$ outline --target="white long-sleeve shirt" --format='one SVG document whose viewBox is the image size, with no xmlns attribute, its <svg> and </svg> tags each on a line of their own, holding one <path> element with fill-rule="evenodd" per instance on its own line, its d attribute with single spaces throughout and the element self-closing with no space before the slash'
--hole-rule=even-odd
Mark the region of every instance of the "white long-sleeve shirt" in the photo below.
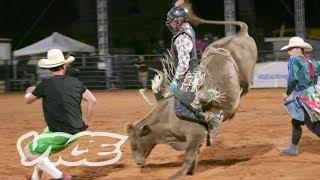
<svg viewBox="0 0 320 180">
<path fill-rule="evenodd" d="M 192 51 L 193 47 L 193 45 L 191 37 L 186 34 L 181 34 L 176 38 L 174 43 L 177 49 L 178 57 L 178 65 L 176 69 L 175 76 L 176 79 L 178 80 L 187 72 L 189 68 L 190 56 L 190 52 Z"/>
</svg>

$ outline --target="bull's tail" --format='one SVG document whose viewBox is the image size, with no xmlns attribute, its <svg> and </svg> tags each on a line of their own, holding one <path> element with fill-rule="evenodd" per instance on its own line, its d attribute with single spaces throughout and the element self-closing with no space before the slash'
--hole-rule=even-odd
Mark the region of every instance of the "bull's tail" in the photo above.
<svg viewBox="0 0 320 180">
<path fill-rule="evenodd" d="M 240 27 L 240 31 L 236 34 L 243 35 L 248 35 L 248 27 L 246 23 L 239 21 L 217 21 L 205 20 L 197 16 L 194 12 L 192 8 L 192 4 L 187 0 L 181 5 L 189 11 L 189 18 L 191 23 L 195 25 L 203 24 L 207 24 L 224 25 L 235 25 Z"/>
<path fill-rule="evenodd" d="M 237 33 L 237 34 L 242 35 L 248 35 L 248 28 L 247 24 L 241 21 L 214 21 L 201 19 L 199 22 L 199 24 L 207 24 L 224 25 L 235 25 L 240 27 L 240 29 Z"/>
</svg>

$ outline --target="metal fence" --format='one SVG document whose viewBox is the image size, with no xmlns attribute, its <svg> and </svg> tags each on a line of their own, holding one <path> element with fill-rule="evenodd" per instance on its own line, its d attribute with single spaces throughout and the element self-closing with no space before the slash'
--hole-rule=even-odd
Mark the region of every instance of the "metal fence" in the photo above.
<svg viewBox="0 0 320 180">
<path fill-rule="evenodd" d="M 141 81 L 139 69 L 135 66 L 139 61 L 139 55 L 115 55 L 106 57 L 92 56 L 80 56 L 76 57 L 76 61 L 70 65 L 71 67 L 79 70 L 78 77 L 88 88 L 95 90 L 127 89 L 133 89 L 142 88 L 143 83 Z M 39 83 L 44 78 L 46 78 L 50 75 L 48 70 L 37 67 L 37 62 L 41 57 L 33 57 L 32 60 L 20 59 L 0 60 L 0 92 L 15 92 L 24 91 L 30 85 Z M 161 70 L 161 61 L 162 55 L 140 55 L 145 58 L 145 64 L 147 67 L 147 75 L 145 72 L 144 76 L 147 76 L 147 88 L 150 88 L 152 78 L 154 77 L 155 73 L 152 69 L 156 69 Z M 258 62 L 282 61 L 286 61 L 288 57 L 285 52 L 275 51 L 260 51 L 258 55 Z M 107 64 L 112 67 L 107 70 L 105 67 Z M 104 58 L 104 61 L 100 60 Z"/>
<path fill-rule="evenodd" d="M 112 89 L 133 89 L 142 88 L 142 82 L 139 81 L 139 74 L 143 71 L 136 67 L 140 61 L 137 55 L 115 55 L 117 56 L 99 57 L 78 57 L 76 62 L 72 64 L 73 68 L 79 69 L 78 77 L 85 85 L 91 89 L 101 90 Z M 163 56 L 147 55 L 139 55 L 144 57 L 144 63 L 146 66 L 146 72 L 148 72 L 143 74 L 148 77 L 147 78 L 148 87 L 150 88 L 150 79 L 154 76 L 155 72 L 151 69 L 161 69 L 161 64 L 160 59 Z M 106 65 L 110 65 L 112 68 L 106 68 Z M 102 62 L 101 59 L 105 59 Z"/>
<path fill-rule="evenodd" d="M 78 70 L 77 74 L 78 78 L 89 88 L 95 90 L 127 89 L 133 89 L 142 88 L 142 84 L 139 80 L 139 75 L 141 71 L 136 66 L 140 61 L 137 55 L 117 55 L 113 56 L 104 57 L 94 56 L 83 56 L 75 57 L 76 61 L 68 66 Z M 0 92 L 18 92 L 25 91 L 25 89 L 31 85 L 39 83 L 42 79 L 50 76 L 49 70 L 40 68 L 37 65 L 37 61 L 42 57 L 33 57 L 32 60 L 21 59 L 7 60 L 0 60 Z M 150 81 L 153 77 L 155 73 L 152 69 L 161 69 L 161 63 L 160 61 L 161 55 L 143 55 L 145 59 L 145 64 L 147 68 L 147 84 L 150 89 Z M 111 71 L 106 70 L 106 64 L 111 64 Z M 103 61 L 100 59 L 106 59 Z"/>
</svg>

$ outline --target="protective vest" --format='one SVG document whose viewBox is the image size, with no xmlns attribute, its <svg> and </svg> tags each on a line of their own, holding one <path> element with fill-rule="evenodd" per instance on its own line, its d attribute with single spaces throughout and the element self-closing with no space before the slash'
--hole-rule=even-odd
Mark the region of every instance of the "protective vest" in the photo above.
<svg viewBox="0 0 320 180">
<path fill-rule="evenodd" d="M 191 26 L 188 23 L 185 28 L 177 33 L 172 39 L 171 44 L 172 53 L 175 70 L 177 68 L 179 60 L 178 58 L 178 54 L 177 49 L 174 43 L 177 37 L 183 34 L 186 34 L 192 39 L 193 47 L 190 53 L 189 70 L 189 71 L 194 72 L 197 68 L 199 64 L 199 60 L 197 57 L 197 55 L 195 45 L 195 33 Z"/>
<path fill-rule="evenodd" d="M 177 49 L 174 43 L 177 37 L 183 34 L 187 34 L 192 39 L 193 47 L 190 53 L 189 69 L 186 72 L 177 82 L 178 85 L 175 93 L 175 98 L 179 99 L 181 102 L 189 106 L 194 101 L 195 97 L 195 92 L 193 86 L 192 86 L 196 71 L 198 70 L 199 62 L 198 58 L 197 57 L 195 45 L 195 33 L 191 26 L 188 23 L 187 26 L 182 30 L 177 33 L 172 39 L 171 46 L 172 50 L 173 62 L 176 70 L 179 62 Z"/>
</svg>

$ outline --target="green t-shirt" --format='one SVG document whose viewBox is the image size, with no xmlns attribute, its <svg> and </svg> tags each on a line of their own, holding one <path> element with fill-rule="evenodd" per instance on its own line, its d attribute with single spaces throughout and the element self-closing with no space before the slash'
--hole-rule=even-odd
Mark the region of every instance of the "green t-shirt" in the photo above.
<svg viewBox="0 0 320 180">
<path fill-rule="evenodd" d="M 84 124 L 82 118 L 81 104 L 82 96 L 86 89 L 83 83 L 76 78 L 68 76 L 62 76 L 53 76 L 49 78 L 42 81 L 36 88 L 32 94 L 38 98 L 42 98 L 43 108 L 45 119 L 50 131 L 53 132 L 63 132 L 71 134 L 75 134 L 82 131 Z"/>
</svg>

